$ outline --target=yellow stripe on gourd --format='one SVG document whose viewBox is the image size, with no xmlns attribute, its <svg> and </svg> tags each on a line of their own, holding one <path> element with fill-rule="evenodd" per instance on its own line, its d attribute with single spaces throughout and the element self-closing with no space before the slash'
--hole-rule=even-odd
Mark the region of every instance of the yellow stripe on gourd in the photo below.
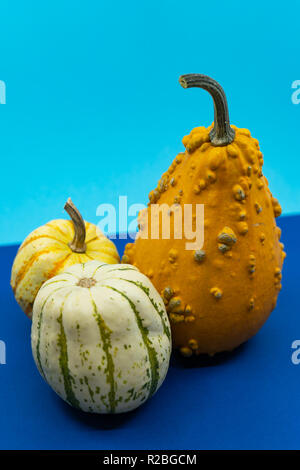
<svg viewBox="0 0 300 470">
<path fill-rule="evenodd" d="M 82 263 L 95 259 L 110 264 L 119 263 L 119 256 L 115 246 L 112 241 L 107 239 L 101 231 L 93 224 L 84 221 L 72 201 L 68 201 L 65 207 L 68 213 L 71 207 L 72 220 L 56 219 L 33 231 L 24 241 L 20 247 L 13 264 L 11 276 L 11 285 L 17 301 L 26 314 L 31 317 L 34 299 L 41 285 L 48 279 L 63 271 L 68 267 L 78 263 Z M 77 252 L 77 242 L 80 246 Z"/>
</svg>

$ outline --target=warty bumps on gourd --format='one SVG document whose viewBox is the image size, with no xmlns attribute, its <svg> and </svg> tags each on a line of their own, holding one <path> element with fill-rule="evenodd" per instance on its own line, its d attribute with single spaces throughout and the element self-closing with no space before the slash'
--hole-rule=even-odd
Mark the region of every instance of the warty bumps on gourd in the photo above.
<svg viewBox="0 0 300 470">
<path fill-rule="evenodd" d="M 216 81 L 204 75 L 191 74 L 180 77 L 180 83 L 184 88 L 199 87 L 209 91 L 214 101 L 215 116 L 213 126 L 195 128 L 182 140 L 186 151 L 177 155 L 167 172 L 163 174 L 156 189 L 150 192 L 148 208 L 141 212 L 139 217 L 140 229 L 135 243 L 126 245 L 123 262 L 131 263 L 148 276 L 163 297 L 171 323 L 173 342 L 185 357 L 205 353 L 212 354 L 233 349 L 257 333 L 275 307 L 281 284 L 281 270 L 285 254 L 280 240 L 281 232 L 274 219 L 281 214 L 281 207 L 270 191 L 267 180 L 262 173 L 263 159 L 258 140 L 252 137 L 249 130 L 230 126 L 227 103 L 223 89 Z M 195 204 L 204 204 L 204 245 L 200 250 L 190 251 L 185 249 L 186 238 L 174 239 L 174 214 L 179 205 L 183 208 L 185 204 L 193 204 L 193 216 L 195 220 Z M 151 223 L 150 210 L 154 204 L 173 206 L 169 212 L 171 231 L 170 239 L 161 239 L 162 224 L 159 225 L 159 239 L 151 239 Z M 143 229 L 146 225 L 149 237 L 143 236 Z"/>
</svg>

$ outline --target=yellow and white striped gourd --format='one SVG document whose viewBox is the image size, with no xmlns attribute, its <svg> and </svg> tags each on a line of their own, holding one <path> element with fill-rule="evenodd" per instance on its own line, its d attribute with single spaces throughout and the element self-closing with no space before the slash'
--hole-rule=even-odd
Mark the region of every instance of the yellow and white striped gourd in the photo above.
<svg viewBox="0 0 300 470">
<path fill-rule="evenodd" d="M 74 265 L 65 272 L 45 282 L 39 291 L 35 300 L 33 310 L 32 337 L 32 351 L 37 366 L 44 379 L 61 398 L 73 406 L 87 412 L 100 413 L 120 413 L 129 411 L 138 407 L 154 394 L 161 385 L 167 373 L 171 350 L 170 325 L 163 301 L 149 279 L 133 266 L 121 264 L 109 265 L 93 261 L 87 263 Z"/>
<path fill-rule="evenodd" d="M 84 222 L 79 212 L 70 199 L 66 202 L 65 209 L 73 220 L 53 220 L 33 231 L 24 241 L 20 247 L 13 264 L 11 276 L 11 285 L 17 301 L 24 312 L 31 318 L 33 303 L 38 290 L 45 281 L 75 264 L 86 262 L 92 259 L 111 264 L 119 262 L 119 256 L 116 248 L 112 241 L 106 238 L 99 228 L 93 224 Z"/>
</svg>

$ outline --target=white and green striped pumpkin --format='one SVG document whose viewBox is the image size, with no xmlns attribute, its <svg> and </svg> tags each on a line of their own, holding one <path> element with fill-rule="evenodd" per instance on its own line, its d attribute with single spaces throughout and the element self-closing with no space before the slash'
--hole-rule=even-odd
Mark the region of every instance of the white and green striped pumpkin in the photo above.
<svg viewBox="0 0 300 470">
<path fill-rule="evenodd" d="M 96 413 L 117 413 L 126 412 L 138 407 L 154 394 L 161 385 L 167 373 L 171 350 L 170 327 L 164 304 L 160 296 L 148 278 L 131 265 L 118 264 L 112 265 L 104 264 L 97 261 L 92 261 L 72 266 L 67 271 L 52 278 L 44 283 L 38 293 L 33 306 L 32 343 L 33 356 L 40 373 L 57 394 L 71 405 L 84 411 Z"/>
</svg>

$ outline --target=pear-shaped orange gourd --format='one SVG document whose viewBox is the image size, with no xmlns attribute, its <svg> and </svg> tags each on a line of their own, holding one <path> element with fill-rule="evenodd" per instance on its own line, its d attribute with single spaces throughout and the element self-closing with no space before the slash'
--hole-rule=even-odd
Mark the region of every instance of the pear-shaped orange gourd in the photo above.
<svg viewBox="0 0 300 470">
<path fill-rule="evenodd" d="M 214 125 L 208 128 L 202 127 L 196 128 L 182 140 L 186 150 L 177 156 L 166 173 L 161 178 L 156 189 L 149 194 L 149 206 L 140 215 L 140 229 L 135 243 L 126 245 L 123 262 L 131 263 L 149 277 L 164 299 L 171 323 L 174 346 L 180 349 L 181 353 L 186 356 L 203 353 L 214 354 L 221 351 L 232 350 L 257 333 L 275 307 L 281 284 L 281 270 L 285 254 L 280 240 L 280 230 L 274 221 L 281 213 L 280 204 L 272 196 L 266 179 L 262 173 L 263 157 L 257 140 L 251 137 L 249 130 L 230 126 L 226 99 L 223 89 L 215 80 L 201 74 L 191 74 L 180 77 L 180 83 L 184 88 L 199 87 L 208 91 L 213 98 L 215 112 Z M 184 216 L 179 223 L 175 212 L 181 207 L 182 213 L 187 204 L 192 205 L 193 222 L 197 216 L 197 204 L 204 204 L 204 243 L 198 250 L 188 250 L 184 229 Z M 156 204 L 160 208 L 170 207 L 167 213 L 171 224 L 170 238 L 165 240 L 162 235 L 163 222 L 150 217 L 151 210 Z M 158 230 L 160 239 L 151 239 L 152 229 Z M 182 230 L 183 236 L 178 239 L 178 229 Z"/>
</svg>

